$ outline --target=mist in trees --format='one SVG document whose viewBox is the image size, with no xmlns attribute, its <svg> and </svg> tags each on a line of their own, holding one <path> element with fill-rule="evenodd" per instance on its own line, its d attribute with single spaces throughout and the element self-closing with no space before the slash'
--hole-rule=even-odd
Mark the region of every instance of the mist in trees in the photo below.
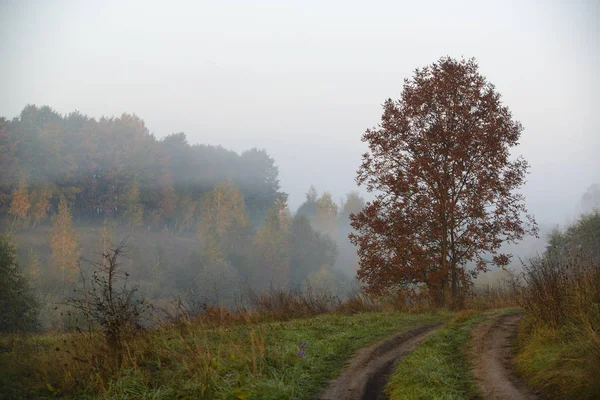
<svg viewBox="0 0 600 400">
<path fill-rule="evenodd" d="M 76 112 L 61 116 L 50 108 L 29 105 L 13 120 L 0 119 L 0 158 L 3 170 L 0 186 L 0 210 L 13 216 L 15 221 L 25 226 L 36 225 L 48 217 L 48 211 L 57 209 L 61 194 L 68 200 L 74 218 L 100 220 L 106 217 L 125 217 L 132 226 L 148 225 L 182 231 L 192 231 L 196 228 L 192 220 L 201 197 L 221 181 L 231 180 L 238 186 L 246 204 L 249 221 L 256 225 L 260 224 L 280 193 L 278 170 L 273 159 L 264 150 L 252 149 L 239 154 L 217 146 L 190 145 L 183 133 L 172 134 L 159 141 L 149 132 L 143 120 L 135 115 L 124 114 L 118 118 L 103 118 L 96 120 Z"/>
<path fill-rule="evenodd" d="M 47 106 L 28 105 L 13 119 L 0 118 L 0 222 L 2 230 L 13 232 L 16 264 L 42 305 L 43 326 L 64 325 L 64 316 L 48 318 L 48 310 L 76 286 L 79 279 L 90 279 L 85 260 L 97 260 L 112 244 L 127 240 L 122 267 L 143 294 L 157 305 L 188 292 L 216 302 L 234 303 L 237 295 L 245 290 L 303 290 L 309 286 L 341 296 L 363 283 L 370 292 L 378 295 L 392 288 L 424 286 L 443 304 L 447 297 L 457 298 L 479 272 L 487 270 L 489 265 L 508 266 L 511 260 L 506 246 L 537 232 L 533 219 L 527 216 L 521 189 L 528 171 L 527 161 L 510 158 L 510 150 L 518 143 L 522 128 L 503 104 L 493 86 L 482 77 L 474 60 L 458 61 L 447 58 L 415 72 L 398 101 L 387 100 L 379 129 L 368 130 L 362 140 L 369 145 L 356 180 L 375 196 L 368 202 L 355 190 L 340 199 L 311 185 L 298 209 L 289 209 L 288 196 L 281 188 L 277 163 L 265 149 L 251 148 L 240 153 L 217 146 L 190 143 L 182 131 L 157 139 L 141 118 L 133 114 L 94 119 L 76 111 L 63 116 Z M 598 184 L 585 191 L 578 208 L 591 213 L 600 205 Z M 565 233 L 556 233 L 551 240 L 561 244 Z"/>
<path fill-rule="evenodd" d="M 76 112 L 61 116 L 50 108 L 29 105 L 13 120 L 0 119 L 0 158 L 3 170 L 0 186 L 0 212 L 3 229 L 13 231 L 16 245 L 11 251 L 22 262 L 18 272 L 30 283 L 32 294 L 42 301 L 42 322 L 45 327 L 65 325 L 67 317 L 53 311 L 83 280 L 93 278 L 89 265 L 98 265 L 107 249 L 124 240 L 126 244 L 120 255 L 123 270 L 143 295 L 156 304 L 162 304 L 183 294 L 193 294 L 208 301 L 230 304 L 246 290 L 306 290 L 309 284 L 315 290 L 343 296 L 352 288 L 357 262 L 355 251 L 347 237 L 350 230 L 349 215 L 362 207 L 364 200 L 355 191 L 338 204 L 328 192 L 318 193 L 314 186 L 309 189 L 306 201 L 298 210 L 289 210 L 286 193 L 280 190 L 278 167 L 266 151 L 254 148 L 238 153 L 217 146 L 189 145 L 185 133 L 176 133 L 157 141 L 140 117 L 125 114 L 117 118 L 93 119 Z"/>
</svg>

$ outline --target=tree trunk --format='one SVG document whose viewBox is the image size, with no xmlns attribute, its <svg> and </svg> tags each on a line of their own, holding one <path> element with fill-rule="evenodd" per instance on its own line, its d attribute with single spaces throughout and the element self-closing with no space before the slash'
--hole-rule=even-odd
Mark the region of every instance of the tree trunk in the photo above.
<svg viewBox="0 0 600 400">
<path fill-rule="evenodd" d="M 441 284 L 442 307 L 448 304 L 448 300 L 453 300 L 448 298 L 450 294 L 448 288 L 448 263 L 447 259 L 448 247 L 446 230 L 444 226 L 441 248 L 441 277 L 442 275 Z"/>
<path fill-rule="evenodd" d="M 456 309 L 462 306 L 459 301 L 459 296 L 458 277 L 456 261 L 456 253 L 454 235 L 454 225 L 451 226 L 450 233 L 450 243 L 451 265 L 451 275 L 452 297 L 452 309 Z"/>
<path fill-rule="evenodd" d="M 451 264 L 451 280 L 452 300 L 451 305 L 452 309 L 456 309 L 459 307 L 458 300 L 458 289 L 457 274 L 456 265 L 453 261 Z"/>
<path fill-rule="evenodd" d="M 443 308 L 445 304 L 445 294 L 444 286 L 447 286 L 447 282 L 444 281 L 438 282 L 435 284 L 427 284 L 430 292 L 430 296 L 436 308 Z"/>
</svg>

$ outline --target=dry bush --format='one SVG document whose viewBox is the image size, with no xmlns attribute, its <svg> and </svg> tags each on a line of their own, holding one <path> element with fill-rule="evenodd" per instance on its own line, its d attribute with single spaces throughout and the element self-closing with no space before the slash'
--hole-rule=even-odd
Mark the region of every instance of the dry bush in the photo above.
<svg viewBox="0 0 600 400">
<path fill-rule="evenodd" d="M 161 324 L 174 325 L 182 329 L 186 326 L 197 322 L 211 326 L 227 325 L 231 323 L 240 323 L 264 321 L 283 321 L 295 318 L 303 318 L 326 313 L 336 312 L 346 314 L 369 311 L 377 311 L 382 309 L 387 305 L 395 309 L 405 309 L 406 305 L 398 300 L 390 297 L 385 300 L 376 300 L 357 290 L 353 291 L 347 298 L 343 299 L 336 295 L 330 290 L 325 289 L 314 291 L 310 282 L 306 282 L 304 291 L 297 289 L 276 289 L 272 287 L 267 291 L 258 292 L 251 289 L 245 290 L 244 296 L 238 295 L 233 307 L 227 307 L 216 302 L 209 302 L 206 298 L 191 292 L 164 307 L 159 307 Z"/>
<path fill-rule="evenodd" d="M 564 232 L 556 230 L 549 237 L 549 244 L 544 254 L 524 264 L 523 280 L 519 300 L 526 314 L 518 339 L 519 350 L 515 360 L 516 370 L 531 386 L 555 398 L 600 398 L 600 382 L 597 378 L 600 373 L 600 249 L 598 245 L 600 238 L 600 211 L 584 216 Z"/>
<path fill-rule="evenodd" d="M 465 321 L 475 313 L 475 311 L 470 309 L 466 309 L 459 312 L 458 313 L 454 319 L 454 322 L 460 323 Z"/>
<path fill-rule="evenodd" d="M 377 311 L 382 309 L 382 303 L 376 301 L 371 297 L 357 290 L 352 292 L 350 296 L 344 301 L 340 303 L 336 309 L 336 312 L 348 315 L 354 314 L 359 312 L 372 311 Z"/>
<path fill-rule="evenodd" d="M 506 270 L 507 275 L 494 285 L 486 285 L 483 287 L 474 287 L 465 303 L 465 308 L 480 311 L 513 307 L 518 307 L 521 290 L 523 284 L 521 277 L 512 271 Z"/>
<path fill-rule="evenodd" d="M 599 328 L 600 318 L 600 262 L 597 252 L 584 248 L 574 247 L 562 252 L 550 252 L 541 257 L 531 260 L 524 267 L 523 277 L 526 285 L 522 291 L 520 302 L 527 312 L 536 319 L 555 328 L 574 322 Z"/>
<path fill-rule="evenodd" d="M 295 290 L 287 290 L 270 288 L 269 292 L 256 292 L 252 290 L 248 290 L 248 311 L 254 314 L 259 315 L 263 318 L 279 320 L 285 320 L 297 317 L 306 317 L 333 311 L 340 305 L 341 301 L 339 297 L 326 290 L 314 292 L 309 281 L 305 291 Z"/>
<path fill-rule="evenodd" d="M 91 262 L 94 269 L 89 286 L 81 273 L 82 288 L 75 291 L 76 296 L 67 298 L 66 304 L 84 316 L 86 324 L 84 328 L 87 332 L 88 340 L 91 346 L 89 359 L 94 365 L 101 366 L 102 362 L 98 360 L 108 353 L 119 366 L 128 343 L 148 325 L 150 305 L 137 297 L 137 287 L 127 287 L 127 274 L 120 271 L 119 257 L 124 251 L 124 241 L 117 246 L 102 253 L 102 262 Z M 119 280 L 123 282 L 122 286 L 118 286 Z M 78 326 L 77 330 L 81 331 Z"/>
</svg>

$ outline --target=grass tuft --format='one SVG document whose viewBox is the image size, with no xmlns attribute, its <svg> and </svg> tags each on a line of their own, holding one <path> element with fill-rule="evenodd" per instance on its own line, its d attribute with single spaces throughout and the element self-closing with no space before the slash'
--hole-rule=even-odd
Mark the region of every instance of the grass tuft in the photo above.
<svg viewBox="0 0 600 400">
<path fill-rule="evenodd" d="M 518 340 L 519 351 L 515 359 L 515 366 L 518 373 L 534 388 L 546 394 L 548 398 L 591 399 L 600 398 L 600 342 L 598 333 L 588 331 L 575 324 L 564 326 L 558 329 L 546 324 L 541 323 L 530 316 L 526 316 L 519 331 Z"/>
<path fill-rule="evenodd" d="M 407 399 L 473 399 L 481 397 L 476 385 L 471 371 L 472 367 L 466 351 L 462 351 L 471 338 L 471 330 L 484 319 L 484 315 L 467 310 L 459 313 L 453 321 L 424 340 L 422 344 L 399 363 L 389 380 L 386 390 L 392 400 Z"/>
</svg>

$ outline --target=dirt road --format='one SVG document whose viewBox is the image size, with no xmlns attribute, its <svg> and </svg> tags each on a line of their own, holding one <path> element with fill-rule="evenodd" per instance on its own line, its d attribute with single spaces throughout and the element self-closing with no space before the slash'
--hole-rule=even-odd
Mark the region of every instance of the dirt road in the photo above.
<svg viewBox="0 0 600 400">
<path fill-rule="evenodd" d="M 485 399 L 505 399 L 520 400 L 537 398 L 533 393 L 520 383 L 511 373 L 510 361 L 512 348 L 512 340 L 516 334 L 521 315 L 514 313 L 509 313 L 487 323 L 483 323 L 473 331 L 473 349 L 475 356 L 475 375 Z"/>
<path fill-rule="evenodd" d="M 405 332 L 396 335 L 391 338 L 370 347 L 364 348 L 358 351 L 355 356 L 342 372 L 340 376 L 331 382 L 327 390 L 320 396 L 320 400 L 336 400 L 340 399 L 349 400 L 375 400 L 384 399 L 383 390 L 396 363 L 411 351 L 437 327 L 442 324 L 430 324 Z"/>
</svg>

